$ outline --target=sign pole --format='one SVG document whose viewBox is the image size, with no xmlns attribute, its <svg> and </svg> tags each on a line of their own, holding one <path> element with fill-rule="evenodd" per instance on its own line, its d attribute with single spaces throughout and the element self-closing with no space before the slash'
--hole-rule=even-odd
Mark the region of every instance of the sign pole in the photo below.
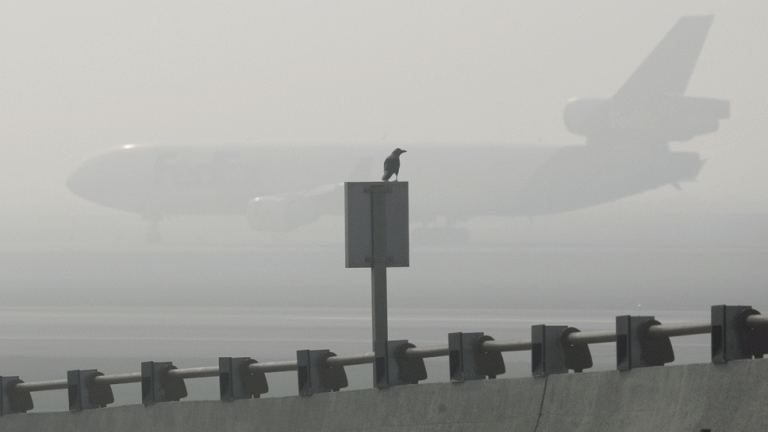
<svg viewBox="0 0 768 432">
<path fill-rule="evenodd" d="M 373 383 L 375 388 L 386 388 L 400 383 L 396 370 L 396 364 L 390 362 L 390 343 L 388 339 L 387 288 L 387 267 L 409 267 L 408 210 L 408 182 L 346 182 L 345 187 L 345 220 L 346 268 L 362 268 L 367 267 L 371 269 L 372 341 L 374 354 L 373 373 Z"/>
<path fill-rule="evenodd" d="M 389 191 L 387 186 L 382 185 L 370 187 L 371 199 L 372 247 L 371 284 L 372 290 L 372 346 L 375 356 L 374 385 L 379 388 L 388 387 L 387 372 L 387 351 L 388 331 L 387 308 L 387 280 L 386 276 L 387 262 L 387 246 L 385 194 Z"/>
</svg>

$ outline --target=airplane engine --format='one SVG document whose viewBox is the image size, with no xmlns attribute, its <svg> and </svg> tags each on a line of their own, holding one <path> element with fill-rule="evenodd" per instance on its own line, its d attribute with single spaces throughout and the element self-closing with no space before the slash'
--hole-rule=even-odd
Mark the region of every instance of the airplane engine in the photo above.
<svg viewBox="0 0 768 432">
<path fill-rule="evenodd" d="M 719 128 L 719 120 L 729 117 L 730 101 L 714 99 L 690 97 L 681 95 L 662 95 L 639 100 L 630 108 L 619 109 L 620 101 L 597 99 L 574 99 L 568 102 L 564 111 L 564 123 L 569 132 L 591 138 L 595 138 L 597 142 L 622 144 L 627 138 L 649 139 L 658 142 L 687 141 L 698 135 L 714 132 Z"/>
<path fill-rule="evenodd" d="M 258 231 L 291 231 L 296 229 L 303 225 L 311 223 L 320 219 L 320 213 L 312 204 L 310 200 L 299 197 L 273 196 L 267 196 L 265 197 L 257 197 L 250 201 L 246 213 L 247 219 L 251 228 Z"/>
<path fill-rule="evenodd" d="M 567 130 L 572 133 L 583 136 L 587 135 L 588 131 L 586 127 L 588 120 L 596 110 L 599 107 L 606 103 L 607 99 L 586 98 L 570 99 L 564 108 L 564 122 Z"/>
</svg>

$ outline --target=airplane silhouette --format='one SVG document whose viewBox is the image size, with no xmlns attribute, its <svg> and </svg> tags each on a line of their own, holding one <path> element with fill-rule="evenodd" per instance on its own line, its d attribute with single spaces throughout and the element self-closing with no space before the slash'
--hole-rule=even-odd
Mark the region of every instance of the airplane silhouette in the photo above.
<svg viewBox="0 0 768 432">
<path fill-rule="evenodd" d="M 695 179 L 704 162 L 697 152 L 670 152 L 669 141 L 683 141 L 718 130 L 719 121 L 729 116 L 729 101 L 688 96 L 684 94 L 714 16 L 690 16 L 681 18 L 611 99 L 573 99 L 564 108 L 564 124 L 570 132 L 586 137 L 586 145 L 562 147 L 500 145 L 471 145 L 409 146 L 409 177 L 412 221 L 430 221 L 442 216 L 453 223 L 477 216 L 541 215 L 580 209 L 648 191 L 668 184 L 679 188 L 679 183 Z M 291 230 L 316 221 L 323 215 L 343 212 L 342 181 L 370 181 L 370 162 L 389 150 L 375 145 L 278 145 L 161 143 L 124 146 L 99 153 L 82 164 L 66 182 L 72 192 L 94 203 L 140 214 L 154 223 L 148 239 L 158 241 L 157 222 L 167 215 L 245 214 L 251 227 L 258 230 Z M 446 175 L 447 169 L 461 165 L 464 175 Z"/>
</svg>

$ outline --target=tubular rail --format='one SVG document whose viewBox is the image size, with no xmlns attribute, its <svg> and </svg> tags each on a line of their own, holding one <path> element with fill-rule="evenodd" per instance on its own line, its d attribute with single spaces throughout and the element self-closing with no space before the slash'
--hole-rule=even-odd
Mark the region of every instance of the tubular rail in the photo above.
<svg viewBox="0 0 768 432">
<path fill-rule="evenodd" d="M 569 334 L 566 341 L 571 344 L 585 344 L 606 343 L 615 342 L 617 338 L 615 331 L 597 331 L 593 332 L 577 332 Z"/>
<path fill-rule="evenodd" d="M 486 352 L 502 352 L 521 351 L 532 350 L 532 341 L 529 339 L 522 339 L 520 340 L 501 341 L 491 340 L 482 342 L 481 349 Z"/>
<path fill-rule="evenodd" d="M 168 371 L 168 376 L 176 378 L 193 378 L 210 377 L 214 377 L 219 376 L 219 369 L 218 365 L 213 367 L 204 367 L 181 369 L 172 369 Z"/>
<path fill-rule="evenodd" d="M 746 324 L 752 327 L 768 326 L 768 315 L 751 315 L 746 318 Z"/>
<path fill-rule="evenodd" d="M 711 322 L 700 322 L 675 324 L 662 324 L 650 326 L 648 329 L 648 335 L 651 337 L 666 337 L 681 336 L 701 334 L 707 334 L 712 332 Z"/>
<path fill-rule="evenodd" d="M 249 365 L 249 370 L 254 371 L 258 371 L 266 373 L 269 372 L 275 372 L 294 371 L 298 370 L 298 363 L 295 361 L 279 361 L 281 362 L 276 362 L 254 363 Z"/>
<path fill-rule="evenodd" d="M 68 389 L 68 384 L 67 380 L 55 380 L 53 381 L 31 382 L 28 383 L 26 382 L 16 384 L 14 388 L 16 390 L 28 392 L 44 391 L 53 390 Z"/>
<path fill-rule="evenodd" d="M 115 384 L 136 383 L 141 382 L 142 378 L 142 374 L 139 372 L 135 373 L 131 373 L 111 375 L 106 375 L 98 376 L 94 378 L 94 383 L 108 385 Z"/>
<path fill-rule="evenodd" d="M 369 352 L 364 354 L 344 356 L 335 356 L 329 357 L 326 361 L 326 365 L 331 366 L 348 366 L 373 363 L 375 358 L 375 352 Z"/>
<path fill-rule="evenodd" d="M 443 346 L 425 347 L 417 347 L 409 348 L 405 350 L 405 356 L 412 358 L 425 358 L 447 356 L 449 355 L 449 349 L 448 345 L 441 345 Z"/>
</svg>

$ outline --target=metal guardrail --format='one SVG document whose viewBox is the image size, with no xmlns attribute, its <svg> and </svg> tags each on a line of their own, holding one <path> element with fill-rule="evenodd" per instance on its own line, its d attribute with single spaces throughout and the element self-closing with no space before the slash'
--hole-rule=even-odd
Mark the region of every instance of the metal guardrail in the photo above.
<svg viewBox="0 0 768 432">
<path fill-rule="evenodd" d="M 409 348 L 405 350 L 405 356 L 409 358 L 413 358 L 420 359 L 447 356 L 449 355 L 449 346 L 445 345 L 445 346 L 426 347 L 420 348 Z"/>
<path fill-rule="evenodd" d="M 298 365 L 296 361 L 284 361 L 280 362 L 256 363 L 249 365 L 249 370 L 257 372 L 267 373 L 270 372 L 277 372 L 294 371 L 298 370 Z"/>
<path fill-rule="evenodd" d="M 94 383 L 102 385 L 124 384 L 131 383 L 136 383 L 141 382 L 142 374 L 140 373 L 125 373 L 127 374 L 106 375 L 98 376 L 94 378 Z"/>
<path fill-rule="evenodd" d="M 693 323 L 658 325 L 653 325 L 648 328 L 648 335 L 651 337 L 672 337 L 702 334 L 707 334 L 712 332 L 712 327 L 710 322 L 697 322 Z"/>
<path fill-rule="evenodd" d="M 486 341 L 481 344 L 482 349 L 487 352 L 502 352 L 525 351 L 532 349 L 532 341 L 529 339 L 520 339 L 522 340 L 500 341 Z"/>
<path fill-rule="evenodd" d="M 176 369 L 168 370 L 167 375 L 172 378 L 183 379 L 192 378 L 215 377 L 219 376 L 219 367 L 196 367 L 198 368 Z"/>
<path fill-rule="evenodd" d="M 745 319 L 746 325 L 754 327 L 768 326 L 768 315 L 761 315 L 756 314 L 752 315 L 748 315 Z"/>
<path fill-rule="evenodd" d="M 67 380 L 56 380 L 54 381 L 46 381 L 40 382 L 22 383 L 16 384 L 14 388 L 17 391 L 31 392 L 44 391 L 66 389 L 68 388 L 68 384 Z"/>
<path fill-rule="evenodd" d="M 375 359 L 375 352 L 368 352 L 368 353 L 356 355 L 344 356 L 335 356 L 329 357 L 326 361 L 327 366 L 348 366 L 373 363 Z"/>
<path fill-rule="evenodd" d="M 68 371 L 68 379 L 37 382 L 24 382 L 15 377 L 2 377 L 2 399 L 0 415 L 27 411 L 33 407 L 30 394 L 34 392 L 69 389 L 70 409 L 74 411 L 105 406 L 113 402 L 111 386 L 132 383 L 141 383 L 144 404 L 186 398 L 185 379 L 220 377 L 222 400 L 257 397 L 268 391 L 265 373 L 298 371 L 300 395 L 310 395 L 317 392 L 334 391 L 347 386 L 344 367 L 366 364 L 385 370 L 386 382 L 375 383 L 377 387 L 414 383 L 426 378 L 423 359 L 449 356 L 450 379 L 457 382 L 474 379 L 494 378 L 505 371 L 501 352 L 531 351 L 533 376 L 584 370 L 592 366 L 589 344 L 617 343 L 617 368 L 621 370 L 664 364 L 675 360 L 669 338 L 702 334 L 712 334 L 712 361 L 718 363 L 744 358 L 761 357 L 768 352 L 768 315 L 761 315 L 749 306 L 712 306 L 712 321 L 671 324 L 661 324 L 652 317 L 616 316 L 616 330 L 585 332 L 566 326 L 533 326 L 531 339 L 497 341 L 480 333 L 450 333 L 448 345 L 416 347 L 406 341 L 389 341 L 387 357 L 377 357 L 375 352 L 338 356 L 326 350 L 297 352 L 297 360 L 259 363 L 249 358 L 220 358 L 219 366 L 177 369 L 170 363 L 142 362 L 142 372 L 107 375 L 94 371 Z"/>
</svg>

